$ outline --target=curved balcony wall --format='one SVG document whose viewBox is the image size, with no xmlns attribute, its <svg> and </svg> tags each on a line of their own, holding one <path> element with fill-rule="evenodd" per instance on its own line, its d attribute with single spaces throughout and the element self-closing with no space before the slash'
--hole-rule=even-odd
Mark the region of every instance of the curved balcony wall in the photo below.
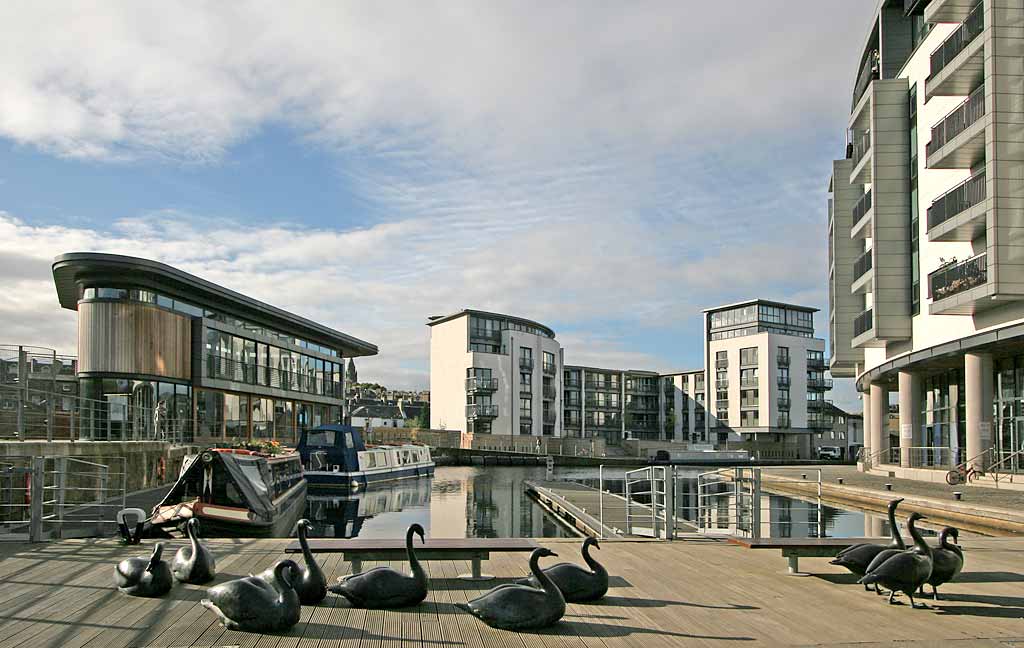
<svg viewBox="0 0 1024 648">
<path fill-rule="evenodd" d="M 79 374 L 121 374 L 164 377 L 182 380 L 191 380 L 191 318 L 141 303 L 102 301 L 83 301 L 78 304 L 79 318 Z"/>
</svg>

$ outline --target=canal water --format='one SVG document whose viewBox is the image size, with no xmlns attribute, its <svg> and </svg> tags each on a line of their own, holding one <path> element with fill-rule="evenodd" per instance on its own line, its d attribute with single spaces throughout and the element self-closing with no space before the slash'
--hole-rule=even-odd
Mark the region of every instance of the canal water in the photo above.
<svg viewBox="0 0 1024 648">
<path fill-rule="evenodd" d="M 580 482 L 597 487 L 599 475 L 597 468 L 557 468 L 550 476 L 544 467 L 438 467 L 434 477 L 403 481 L 374 487 L 364 492 L 347 496 L 310 493 L 307 497 L 306 516 L 314 525 L 314 536 L 344 538 L 400 538 L 411 523 L 418 522 L 433 537 L 575 537 L 572 533 L 545 511 L 525 493 L 524 481 L 553 479 Z M 861 537 L 865 535 L 865 516 L 879 517 L 875 514 L 843 509 L 783 496 L 770 495 L 771 535 L 775 537 L 815 537 L 824 528 L 825 535 L 833 537 Z M 623 492 L 622 471 L 605 470 L 604 487 L 613 492 Z M 697 468 L 678 472 L 689 481 L 683 485 L 683 491 L 695 492 L 697 475 L 703 470 Z M 889 533 L 884 518 L 881 522 L 882 534 Z"/>
</svg>

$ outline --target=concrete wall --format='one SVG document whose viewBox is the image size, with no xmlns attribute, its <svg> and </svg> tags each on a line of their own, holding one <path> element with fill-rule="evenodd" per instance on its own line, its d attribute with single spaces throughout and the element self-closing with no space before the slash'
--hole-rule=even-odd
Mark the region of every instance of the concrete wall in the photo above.
<svg viewBox="0 0 1024 648">
<path fill-rule="evenodd" d="M 572 456 L 589 456 L 600 457 L 604 455 L 606 445 L 604 439 L 598 438 L 581 439 L 577 438 L 530 437 L 522 436 L 490 435 L 475 434 L 472 438 L 471 445 L 472 449 Z"/>
<path fill-rule="evenodd" d="M 390 445 L 400 445 L 410 443 L 424 444 L 434 448 L 467 448 L 471 446 L 472 434 L 454 430 L 439 430 L 416 428 L 403 428 L 379 427 L 372 429 L 368 432 L 363 432 L 364 440 L 367 444 Z"/>
<path fill-rule="evenodd" d="M 432 429 L 447 429 L 463 431 L 468 429 L 466 417 L 466 390 L 465 385 L 466 369 L 472 365 L 472 355 L 468 351 L 468 317 L 463 317 L 430 327 L 430 424 Z"/>
</svg>

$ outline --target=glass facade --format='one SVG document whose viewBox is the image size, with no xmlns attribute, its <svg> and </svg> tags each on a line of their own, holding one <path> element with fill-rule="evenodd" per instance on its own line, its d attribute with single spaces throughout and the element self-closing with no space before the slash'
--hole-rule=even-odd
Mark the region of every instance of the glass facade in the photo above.
<svg viewBox="0 0 1024 648">
<path fill-rule="evenodd" d="M 79 435 L 82 440 L 111 441 L 134 441 L 157 440 L 181 443 L 192 441 L 192 387 L 185 384 L 123 378 L 82 378 L 79 385 L 81 399 L 81 427 Z"/>
<path fill-rule="evenodd" d="M 340 398 L 343 394 L 343 363 L 327 361 L 297 352 L 233 335 L 212 328 L 208 330 L 205 342 L 206 362 L 206 377 L 210 378 L 263 386 L 290 391 Z"/>
<path fill-rule="evenodd" d="M 769 332 L 802 337 L 813 337 L 813 313 L 800 309 L 757 303 L 709 313 L 709 340 L 730 339 L 765 332 Z"/>
</svg>

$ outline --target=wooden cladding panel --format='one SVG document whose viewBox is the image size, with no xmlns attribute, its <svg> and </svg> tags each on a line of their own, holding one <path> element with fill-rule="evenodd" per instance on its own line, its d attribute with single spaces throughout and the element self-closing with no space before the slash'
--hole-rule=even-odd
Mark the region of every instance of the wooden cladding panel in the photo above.
<svg viewBox="0 0 1024 648">
<path fill-rule="evenodd" d="M 103 302 L 84 302 L 79 304 L 79 371 L 141 374 L 191 380 L 191 318 L 141 303 Z"/>
</svg>

